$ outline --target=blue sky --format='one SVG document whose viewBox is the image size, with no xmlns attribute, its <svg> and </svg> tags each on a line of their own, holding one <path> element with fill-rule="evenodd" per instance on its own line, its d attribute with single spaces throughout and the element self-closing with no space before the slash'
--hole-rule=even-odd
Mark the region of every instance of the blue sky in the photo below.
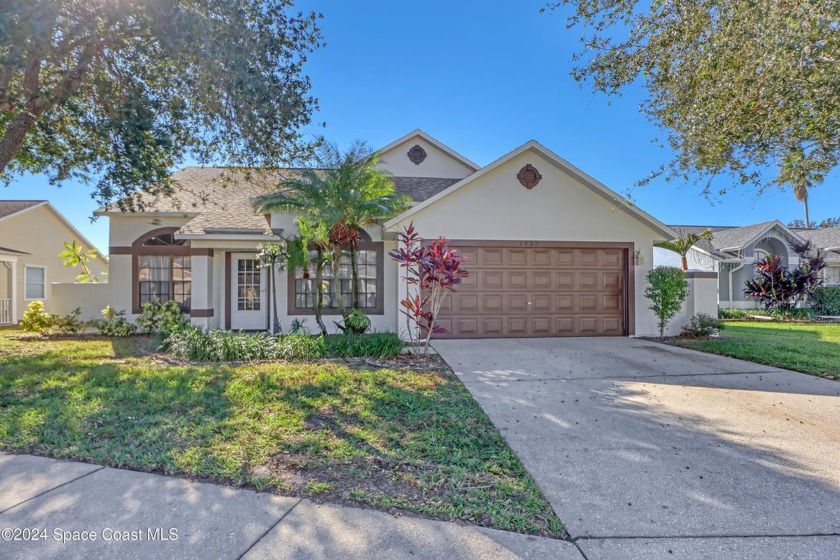
<svg viewBox="0 0 840 560">
<path fill-rule="evenodd" d="M 308 68 L 321 108 L 314 121 L 327 123 L 326 130 L 312 126 L 312 133 L 323 133 L 343 146 L 360 137 L 378 148 L 414 129 L 422 129 L 482 166 L 534 138 L 617 192 L 623 192 L 671 156 L 654 142 L 659 131 L 645 121 L 637 108 L 644 98 L 642 90 L 629 90 L 620 98 L 605 98 L 577 85 L 569 75 L 572 54 L 579 49 L 577 32 L 567 30 L 560 16 L 540 13 L 541 0 L 452 1 L 428 0 L 423 2 L 307 0 L 299 3 L 300 8 L 322 11 L 326 47 L 312 56 Z M 746 224 L 777 218 L 786 222 L 804 214 L 790 192 L 767 192 L 760 199 L 750 190 L 733 191 L 712 204 L 700 195 L 698 188 L 659 181 L 632 191 L 635 203 L 667 224 Z M 42 177 L 24 177 L 0 192 L 0 198 L 49 200 L 100 248 L 107 251 L 107 220 L 89 221 L 95 206 L 85 186 L 69 182 L 61 188 L 50 187 Z M 814 219 L 840 215 L 840 174 L 835 170 L 824 184 L 811 192 L 811 214 Z"/>
</svg>

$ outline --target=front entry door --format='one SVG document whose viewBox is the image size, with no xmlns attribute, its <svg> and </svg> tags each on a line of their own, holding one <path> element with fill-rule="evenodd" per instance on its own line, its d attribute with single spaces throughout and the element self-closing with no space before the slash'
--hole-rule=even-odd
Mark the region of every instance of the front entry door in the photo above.
<svg viewBox="0 0 840 560">
<path fill-rule="evenodd" d="M 231 330 L 267 330 L 267 299 L 266 295 L 268 286 L 266 269 L 260 267 L 259 262 L 253 255 L 241 255 L 233 254 L 232 259 L 231 276 L 229 280 L 231 284 Z"/>
</svg>

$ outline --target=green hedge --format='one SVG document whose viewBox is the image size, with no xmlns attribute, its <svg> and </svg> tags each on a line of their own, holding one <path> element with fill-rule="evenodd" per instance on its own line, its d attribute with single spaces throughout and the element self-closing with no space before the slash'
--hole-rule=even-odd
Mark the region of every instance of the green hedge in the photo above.
<svg viewBox="0 0 840 560">
<path fill-rule="evenodd" d="M 805 321 L 814 320 L 817 314 L 814 309 L 804 308 L 793 308 L 795 309 L 783 310 L 773 309 L 769 310 L 765 309 L 719 309 L 718 318 L 726 320 L 743 320 L 747 321 L 754 320 L 753 316 L 769 317 L 781 320 Z"/>
<path fill-rule="evenodd" d="M 812 297 L 814 302 L 814 308 L 818 314 L 823 315 L 840 316 L 840 286 L 823 286 L 816 289 Z"/>
<path fill-rule="evenodd" d="M 403 344 L 395 333 L 351 334 L 321 336 L 290 334 L 273 337 L 263 334 L 256 335 L 215 329 L 207 331 L 192 325 L 185 325 L 164 338 L 161 348 L 181 358 L 196 361 L 227 362 L 240 362 L 270 360 L 282 360 L 289 361 L 312 360 L 328 357 L 392 357 L 400 354 Z"/>
</svg>

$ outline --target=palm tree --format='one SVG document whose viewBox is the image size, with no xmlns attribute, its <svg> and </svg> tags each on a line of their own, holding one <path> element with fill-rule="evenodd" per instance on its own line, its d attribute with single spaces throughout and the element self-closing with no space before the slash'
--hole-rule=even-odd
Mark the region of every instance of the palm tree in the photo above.
<svg viewBox="0 0 840 560">
<path fill-rule="evenodd" d="M 654 246 L 672 251 L 679 254 L 681 258 L 681 266 L 683 271 L 688 270 L 687 259 L 687 255 L 690 249 L 698 242 L 703 239 L 712 239 L 712 230 L 706 229 L 699 233 L 677 231 L 681 236 L 674 240 L 658 242 L 654 243 Z"/>
<path fill-rule="evenodd" d="M 805 227 L 810 229 L 809 209 L 808 202 L 808 185 L 804 182 L 799 182 L 794 188 L 794 195 L 797 201 L 803 203 L 805 212 Z"/>
<path fill-rule="evenodd" d="M 258 198 L 256 205 L 259 211 L 296 213 L 307 225 L 309 230 L 321 232 L 314 245 L 330 257 L 333 270 L 332 296 L 341 315 L 346 316 L 345 302 L 340 292 L 339 270 L 344 249 L 349 249 L 351 265 L 352 304 L 355 309 L 359 307 L 358 276 L 356 253 L 362 229 L 368 225 L 381 222 L 394 216 L 407 206 L 408 198 L 396 194 L 389 175 L 377 169 L 378 157 L 361 141 L 357 141 L 344 153 L 334 144 L 321 139 L 314 165 L 281 181 L 279 191 Z"/>
</svg>

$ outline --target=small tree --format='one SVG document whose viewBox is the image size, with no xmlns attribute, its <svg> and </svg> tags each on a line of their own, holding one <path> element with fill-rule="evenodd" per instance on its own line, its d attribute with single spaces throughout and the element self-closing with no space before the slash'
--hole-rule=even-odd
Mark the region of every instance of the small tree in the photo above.
<svg viewBox="0 0 840 560">
<path fill-rule="evenodd" d="M 659 332 L 660 340 L 664 338 L 664 332 L 668 323 L 680 310 L 687 296 L 687 283 L 684 272 L 680 269 L 675 267 L 659 266 L 649 271 L 647 275 L 647 286 L 645 295 L 651 303 L 650 308 L 655 314 L 658 319 Z"/>
<path fill-rule="evenodd" d="M 64 266 L 76 268 L 81 266 L 81 271 L 75 278 L 76 281 L 83 283 L 99 282 L 95 277 L 90 268 L 90 262 L 98 258 L 98 252 L 94 249 L 89 249 L 85 252 L 84 247 L 74 240 L 70 243 L 64 242 L 64 250 L 58 255 L 63 261 Z"/>
<path fill-rule="evenodd" d="M 257 257 L 262 267 L 269 269 L 269 281 L 273 312 L 272 335 L 282 331 L 279 320 L 277 309 L 277 301 L 276 292 L 275 273 L 280 271 L 285 267 L 289 255 L 286 243 L 280 243 L 270 242 L 257 245 L 258 252 Z"/>
<path fill-rule="evenodd" d="M 461 267 L 465 259 L 449 246 L 446 239 L 442 237 L 426 246 L 411 223 L 398 236 L 401 247 L 389 253 L 390 258 L 399 263 L 405 271 L 404 278 L 409 286 L 416 286 L 419 292 L 400 301 L 401 311 L 406 317 L 409 338 L 413 345 L 415 341 L 414 329 L 418 329 L 418 334 L 424 337 L 424 355 L 427 354 L 432 334 L 446 332 L 443 328 L 435 323 L 439 311 L 446 298 L 469 272 Z"/>
<path fill-rule="evenodd" d="M 712 232 L 708 228 L 698 234 L 691 232 L 687 233 L 679 231 L 680 235 L 677 239 L 654 243 L 655 246 L 661 248 L 680 254 L 682 270 L 685 271 L 688 269 L 687 260 L 687 255 L 691 248 L 698 242 L 703 239 L 712 239 Z"/>
</svg>

